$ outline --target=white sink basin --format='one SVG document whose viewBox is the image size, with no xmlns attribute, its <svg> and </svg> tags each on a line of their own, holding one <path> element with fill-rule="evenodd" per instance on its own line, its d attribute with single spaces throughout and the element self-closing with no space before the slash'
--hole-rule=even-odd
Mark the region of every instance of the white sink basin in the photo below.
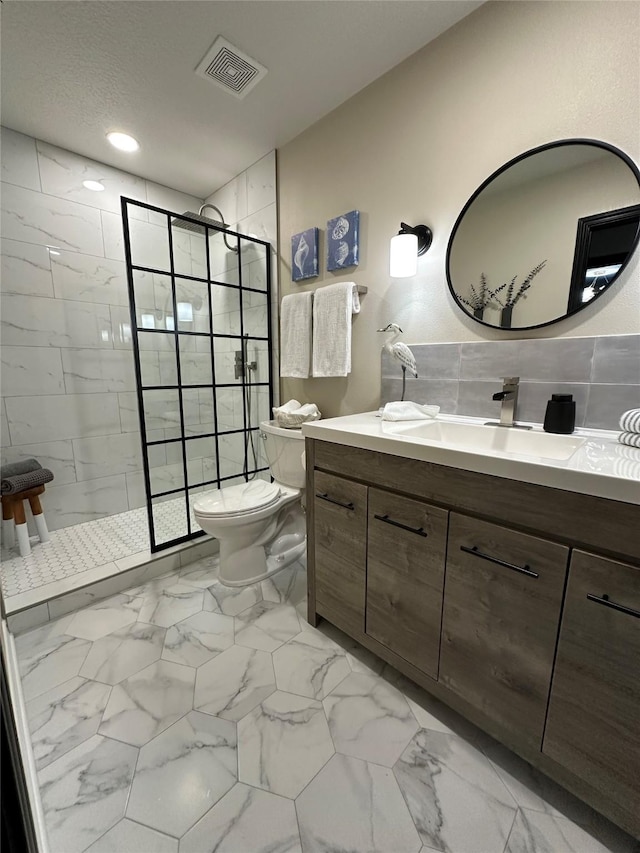
<svg viewBox="0 0 640 853">
<path fill-rule="evenodd" d="M 393 428 L 393 433 L 399 436 L 439 443 L 478 452 L 490 452 L 509 453 L 553 460 L 567 460 L 585 443 L 586 439 L 567 435 L 560 435 L 521 429 L 496 427 L 488 425 L 438 421 L 411 423 Z"/>
</svg>

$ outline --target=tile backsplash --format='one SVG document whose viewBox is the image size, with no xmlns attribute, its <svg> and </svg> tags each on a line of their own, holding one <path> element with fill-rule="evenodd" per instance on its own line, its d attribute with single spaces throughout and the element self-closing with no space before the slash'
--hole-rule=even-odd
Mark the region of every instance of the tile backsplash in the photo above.
<svg viewBox="0 0 640 853">
<path fill-rule="evenodd" d="M 440 406 L 443 413 L 492 418 L 499 417 L 500 403 L 492 401 L 492 395 L 502 388 L 501 377 L 520 376 L 520 387 L 517 418 L 524 422 L 542 423 L 547 403 L 553 393 L 572 393 L 576 402 L 576 425 L 601 429 L 618 429 L 618 421 L 622 411 L 640 406 L 640 335 L 468 342 L 445 344 L 410 344 L 417 362 L 418 378 L 407 376 L 406 399 Z M 400 366 L 383 351 L 381 404 L 400 399 L 402 382 Z"/>
</svg>

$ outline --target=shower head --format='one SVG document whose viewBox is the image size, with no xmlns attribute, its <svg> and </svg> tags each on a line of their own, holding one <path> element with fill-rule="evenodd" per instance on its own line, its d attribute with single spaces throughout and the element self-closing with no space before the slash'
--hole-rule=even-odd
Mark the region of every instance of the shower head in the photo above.
<svg viewBox="0 0 640 853">
<path fill-rule="evenodd" d="M 177 228 L 194 233 L 205 234 L 205 225 L 213 226 L 219 228 L 226 228 L 224 221 L 218 221 L 192 211 L 186 211 L 183 215 L 189 219 L 176 218 L 172 220 L 171 225 Z M 198 220 L 196 223 L 189 220 Z"/>
<path fill-rule="evenodd" d="M 205 226 L 212 226 L 216 228 L 223 229 L 227 228 L 222 212 L 214 205 L 210 203 L 205 203 L 200 208 L 198 213 L 187 211 L 184 216 L 198 221 L 193 222 L 186 219 L 182 219 L 178 217 L 172 220 L 171 225 L 190 232 L 204 235 L 206 231 Z M 220 220 L 214 220 L 203 215 L 203 211 L 209 207 L 219 215 Z M 225 245 L 229 251 L 236 253 L 239 251 L 237 246 L 230 245 L 226 234 L 222 234 Z"/>
</svg>

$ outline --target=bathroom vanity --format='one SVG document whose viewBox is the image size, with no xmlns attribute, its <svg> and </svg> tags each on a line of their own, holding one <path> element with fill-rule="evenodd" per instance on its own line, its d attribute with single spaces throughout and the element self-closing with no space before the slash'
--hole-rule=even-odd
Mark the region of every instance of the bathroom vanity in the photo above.
<svg viewBox="0 0 640 853">
<path fill-rule="evenodd" d="M 431 432 L 383 422 L 369 414 L 322 421 L 306 426 L 309 622 L 324 617 L 631 833 L 640 834 L 640 480 L 616 476 L 617 445 L 610 439 L 571 435 L 576 444 L 546 446 L 542 432 L 530 442 L 538 455 L 486 447 L 476 452 L 471 439 L 423 439 Z M 477 443 L 487 436 L 473 424 Z"/>
</svg>

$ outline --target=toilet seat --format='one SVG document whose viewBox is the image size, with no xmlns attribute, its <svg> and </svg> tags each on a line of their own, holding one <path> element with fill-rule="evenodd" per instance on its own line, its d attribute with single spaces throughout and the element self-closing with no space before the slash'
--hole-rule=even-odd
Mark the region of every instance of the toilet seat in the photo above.
<svg viewBox="0 0 640 853">
<path fill-rule="evenodd" d="M 240 517 L 261 509 L 265 509 L 278 502 L 281 496 L 281 491 L 279 485 L 261 480 L 256 480 L 211 491 L 204 494 L 193 503 L 193 510 L 195 515 L 205 518 L 221 518 Z"/>
</svg>

